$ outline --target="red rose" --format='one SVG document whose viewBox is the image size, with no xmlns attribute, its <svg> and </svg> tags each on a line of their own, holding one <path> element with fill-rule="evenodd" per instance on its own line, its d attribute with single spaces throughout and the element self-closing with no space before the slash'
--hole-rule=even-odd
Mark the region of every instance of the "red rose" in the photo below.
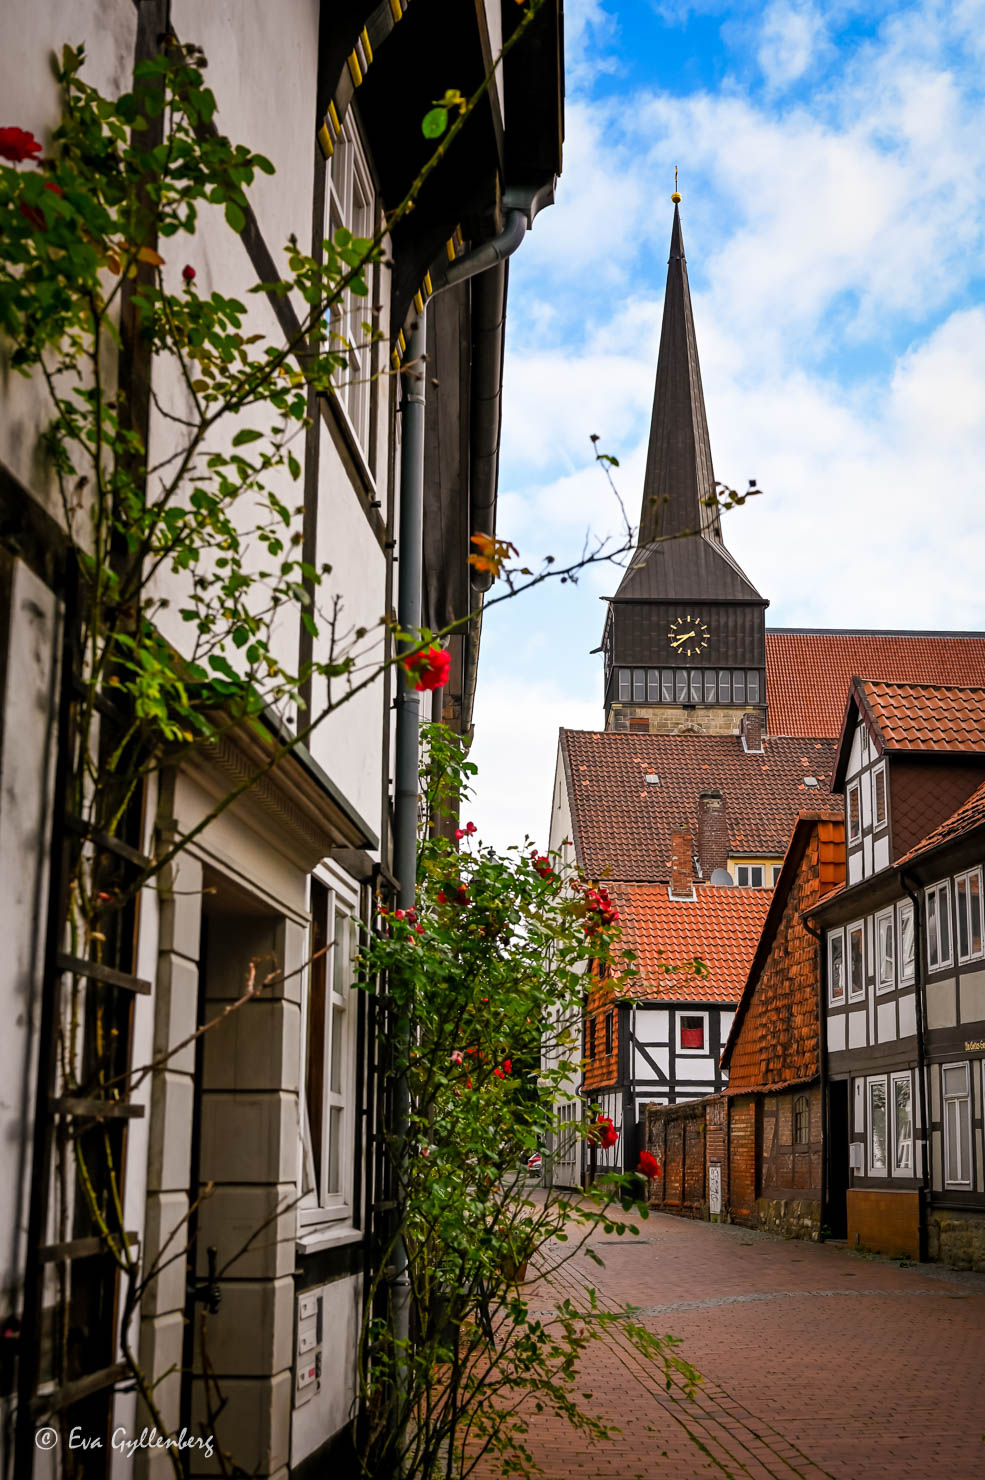
<svg viewBox="0 0 985 1480">
<path fill-rule="evenodd" d="M 443 891 L 439 891 L 437 895 L 437 901 L 441 904 L 445 904 L 447 901 L 447 897 Z"/>
<path fill-rule="evenodd" d="M 494 1074 L 496 1077 L 503 1078 L 504 1076 L 503 1070 L 498 1067 L 494 1069 Z"/>
<path fill-rule="evenodd" d="M 196 269 L 190 265 L 186 264 L 182 271 L 182 277 L 186 284 L 190 284 L 196 277 Z"/>
<path fill-rule="evenodd" d="M 406 656 L 402 662 L 412 689 L 420 691 L 431 691 L 444 686 L 448 680 L 451 662 L 450 653 L 446 650 L 432 646 L 425 651 Z"/>
<path fill-rule="evenodd" d="M 604 1148 L 608 1149 L 614 1147 L 618 1141 L 618 1134 L 610 1117 L 604 1116 L 599 1116 L 594 1123 L 593 1130 L 593 1138 Z"/>
<path fill-rule="evenodd" d="M 640 1155 L 640 1159 L 638 1169 L 639 1173 L 650 1179 L 660 1176 L 660 1165 L 656 1158 L 650 1153 L 644 1150 Z"/>
<path fill-rule="evenodd" d="M 0 127 L 0 157 L 14 163 L 36 158 L 41 152 L 42 146 L 30 132 L 14 126 Z"/>
<path fill-rule="evenodd" d="M 511 1071 L 511 1059 L 508 1058 L 503 1061 L 503 1069 L 506 1074 L 509 1074 Z"/>
</svg>

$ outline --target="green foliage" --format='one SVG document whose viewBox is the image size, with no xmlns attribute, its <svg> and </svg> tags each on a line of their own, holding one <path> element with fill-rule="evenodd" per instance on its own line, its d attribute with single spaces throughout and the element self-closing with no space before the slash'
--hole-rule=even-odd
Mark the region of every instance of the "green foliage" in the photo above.
<svg viewBox="0 0 985 1480">
<path fill-rule="evenodd" d="M 411 1332 L 406 1341 L 393 1337 L 392 1310 L 373 1299 L 364 1338 L 363 1389 L 367 1412 L 379 1420 L 367 1435 L 366 1474 L 465 1475 L 488 1452 L 504 1474 L 536 1473 L 526 1434 L 534 1411 L 562 1415 L 590 1440 L 604 1438 L 609 1429 L 578 1400 L 579 1370 L 590 1347 L 616 1327 L 661 1368 L 694 1377 L 667 1339 L 657 1337 L 625 1311 L 602 1309 L 591 1291 L 576 1305 L 551 1277 L 595 1233 L 632 1236 L 647 1207 L 634 1203 L 635 1176 L 608 1177 L 587 1196 L 526 1191 L 526 1159 L 564 1133 L 588 1134 L 580 1119 L 565 1122 L 559 1112 L 579 1071 L 584 960 L 588 951 L 620 977 L 636 974 L 632 954 L 620 949 L 616 924 L 605 922 L 581 879 L 526 846 L 501 855 L 473 843 L 466 826 L 453 841 L 438 828 L 420 846 L 418 908 L 409 912 L 381 912 L 382 933 L 365 938 L 361 960 L 363 985 L 388 982 L 390 1075 L 408 1089 L 410 1108 L 406 1139 L 390 1141 L 399 1210 L 389 1262 L 407 1255 Z M 467 796 L 472 767 L 454 735 L 433 725 L 426 730 L 422 792 L 427 815 L 446 814 Z M 399 1393 L 396 1422 L 390 1403 L 394 1386 Z"/>
</svg>

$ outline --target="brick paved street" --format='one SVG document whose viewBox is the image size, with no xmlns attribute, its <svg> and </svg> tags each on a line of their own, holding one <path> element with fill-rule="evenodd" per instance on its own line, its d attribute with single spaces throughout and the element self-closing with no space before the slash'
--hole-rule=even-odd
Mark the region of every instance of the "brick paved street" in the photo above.
<svg viewBox="0 0 985 1480">
<path fill-rule="evenodd" d="M 669 1393 L 635 1350 L 616 1339 L 592 1349 L 591 1406 L 623 1430 L 612 1443 L 585 1453 L 578 1438 L 555 1423 L 533 1432 L 533 1450 L 550 1476 L 640 1480 L 666 1475 L 681 1480 L 714 1475 L 845 1480 L 927 1480 L 972 1480 L 985 1474 L 985 1277 L 867 1258 L 836 1247 L 784 1241 L 741 1229 L 652 1215 L 637 1238 L 594 1239 L 604 1271 L 580 1254 L 556 1280 L 567 1292 L 591 1283 L 605 1305 L 639 1304 L 651 1329 L 683 1337 L 682 1353 L 702 1372 L 706 1382 L 693 1402 Z M 687 1427 L 701 1440 L 705 1453 L 688 1438 Z"/>
</svg>

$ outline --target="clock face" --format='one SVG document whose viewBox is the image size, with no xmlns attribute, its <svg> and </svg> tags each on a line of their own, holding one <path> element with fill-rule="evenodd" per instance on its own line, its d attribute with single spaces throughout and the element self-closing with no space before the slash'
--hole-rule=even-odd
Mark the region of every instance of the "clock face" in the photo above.
<svg viewBox="0 0 985 1480">
<path fill-rule="evenodd" d="M 709 629 L 704 622 L 688 613 L 677 617 L 671 622 L 668 632 L 669 643 L 674 652 L 689 657 L 697 656 L 707 649 L 709 642 Z"/>
</svg>

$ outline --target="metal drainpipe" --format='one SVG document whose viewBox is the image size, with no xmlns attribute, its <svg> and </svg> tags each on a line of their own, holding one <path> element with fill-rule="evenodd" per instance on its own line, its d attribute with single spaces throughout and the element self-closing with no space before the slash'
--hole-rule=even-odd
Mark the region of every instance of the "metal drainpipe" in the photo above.
<svg viewBox="0 0 985 1480">
<path fill-rule="evenodd" d="M 802 922 L 808 933 L 814 937 L 817 943 L 818 965 L 818 1060 L 821 1118 L 821 1136 L 822 1146 L 820 1200 L 820 1223 L 823 1224 L 827 1209 L 830 1147 L 829 1142 L 829 1121 L 827 1097 L 828 1082 L 826 1036 L 826 993 L 827 985 L 826 954 L 823 948 L 823 931 L 811 925 L 807 916 L 802 916 Z M 821 1242 L 821 1229 L 819 1225 L 818 1237 Z"/>
<path fill-rule="evenodd" d="M 423 310 L 411 328 L 406 357 L 408 368 L 403 374 L 399 543 L 398 620 L 401 630 L 412 632 L 421 628 L 423 564 L 424 450 L 426 395 L 426 319 Z M 418 831 L 419 699 L 402 670 L 398 672 L 393 839 L 394 872 L 399 884 L 397 898 L 400 909 L 411 908 L 415 904 Z M 503 230 L 495 237 L 451 264 L 432 296 L 503 261 L 518 248 L 527 228 L 527 214 L 521 210 L 509 211 Z M 398 1237 L 393 1256 L 393 1319 L 397 1342 L 407 1342 L 410 1335 L 410 1293 L 406 1249 Z M 393 1133 L 397 1147 L 402 1149 L 409 1132 L 410 1106 L 407 1078 L 399 1076 L 395 1088 Z M 410 1025 L 398 1024 L 398 1032 L 409 1043 Z"/>
<path fill-rule="evenodd" d="M 923 933 L 923 921 L 918 894 L 910 887 L 905 870 L 900 875 L 900 884 L 912 903 L 914 915 L 914 984 L 918 1085 L 923 1143 L 922 1178 L 918 1232 L 918 1254 L 920 1262 L 926 1262 L 928 1255 L 928 1227 L 931 1197 L 932 1132 L 928 1116 L 926 1073 L 924 994 L 925 988 L 922 941 Z"/>
</svg>

